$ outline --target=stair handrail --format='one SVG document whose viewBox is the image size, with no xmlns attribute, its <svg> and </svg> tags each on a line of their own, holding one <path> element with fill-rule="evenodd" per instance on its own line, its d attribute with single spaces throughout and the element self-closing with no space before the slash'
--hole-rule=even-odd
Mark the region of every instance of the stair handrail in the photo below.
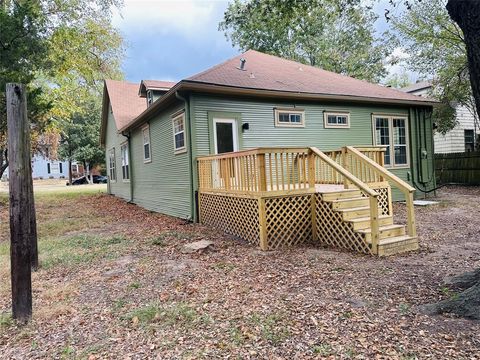
<svg viewBox="0 0 480 360">
<path fill-rule="evenodd" d="M 361 161 L 371 169 L 384 178 L 394 183 L 397 187 L 405 196 L 406 203 L 407 207 L 407 227 L 408 235 L 412 237 L 416 237 L 415 219 L 414 212 L 413 195 L 416 189 L 409 184 L 374 161 L 368 157 L 363 154 L 352 146 L 346 146 L 347 152 L 351 154 Z"/>
<path fill-rule="evenodd" d="M 375 255 L 378 251 L 379 235 L 379 217 L 378 198 L 379 194 L 362 181 L 317 148 L 315 147 L 309 147 L 311 153 L 323 160 L 328 165 L 347 179 L 355 186 L 361 190 L 369 198 L 370 208 L 370 217 L 371 239 L 372 251 Z"/>
</svg>

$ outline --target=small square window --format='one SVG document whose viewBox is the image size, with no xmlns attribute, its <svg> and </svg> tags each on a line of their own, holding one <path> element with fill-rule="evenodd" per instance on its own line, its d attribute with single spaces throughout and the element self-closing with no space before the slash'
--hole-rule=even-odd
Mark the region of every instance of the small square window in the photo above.
<svg viewBox="0 0 480 360">
<path fill-rule="evenodd" d="M 324 116 L 324 124 L 325 128 L 349 128 L 350 126 L 350 114 L 348 113 L 340 113 L 326 112 Z"/>
<path fill-rule="evenodd" d="M 304 127 L 304 110 L 289 110 L 275 109 L 275 126 L 280 127 L 284 126 L 285 127 Z"/>
</svg>

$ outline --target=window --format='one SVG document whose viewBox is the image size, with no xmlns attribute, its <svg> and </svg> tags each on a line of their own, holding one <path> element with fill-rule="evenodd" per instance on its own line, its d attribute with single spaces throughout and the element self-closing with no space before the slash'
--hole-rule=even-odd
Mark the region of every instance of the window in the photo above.
<svg viewBox="0 0 480 360">
<path fill-rule="evenodd" d="M 128 147 L 127 143 L 126 143 L 121 146 L 121 151 L 122 171 L 122 177 L 123 181 L 128 181 L 129 179 L 129 164 Z"/>
<path fill-rule="evenodd" d="M 408 165 L 407 134 L 407 117 L 395 116 L 379 115 L 373 117 L 374 133 L 374 144 L 386 146 L 385 156 L 384 157 L 384 162 L 386 166 L 397 167 L 403 167 Z"/>
<path fill-rule="evenodd" d="M 150 138 L 149 125 L 147 125 L 142 128 L 143 145 L 144 163 L 151 162 L 151 153 Z"/>
<path fill-rule="evenodd" d="M 284 126 L 287 127 L 304 127 L 304 111 L 302 110 L 279 109 L 275 109 L 275 126 L 280 127 Z"/>
<path fill-rule="evenodd" d="M 327 128 L 349 128 L 350 126 L 350 114 L 345 112 L 325 112 L 324 115 L 324 127 Z"/>
<path fill-rule="evenodd" d="M 50 163 L 47 163 L 47 173 L 50 174 L 51 172 L 51 168 Z"/>
<path fill-rule="evenodd" d="M 110 181 L 115 182 L 116 180 L 116 173 L 115 160 L 116 162 L 115 155 L 115 148 L 112 148 L 109 153 L 109 171 Z"/>
<path fill-rule="evenodd" d="M 474 130 L 470 130 L 464 130 L 464 134 L 465 152 L 475 151 L 474 150 Z"/>
<path fill-rule="evenodd" d="M 173 123 L 174 145 L 174 149 L 176 153 L 186 151 L 185 140 L 185 118 L 184 113 L 183 113 L 171 119 Z"/>
<path fill-rule="evenodd" d="M 147 90 L 147 94 L 146 92 L 147 98 L 147 106 L 150 106 L 153 102 L 153 92 L 151 90 Z"/>
</svg>

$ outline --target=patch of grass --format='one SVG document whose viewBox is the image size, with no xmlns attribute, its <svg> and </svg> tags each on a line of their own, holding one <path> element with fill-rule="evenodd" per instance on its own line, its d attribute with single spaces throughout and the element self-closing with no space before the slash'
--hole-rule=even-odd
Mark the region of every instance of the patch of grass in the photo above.
<svg viewBox="0 0 480 360">
<path fill-rule="evenodd" d="M 12 315 L 10 314 L 4 313 L 0 313 L 0 330 L 6 329 L 6 328 L 10 327 L 13 323 Z"/>
<path fill-rule="evenodd" d="M 410 305 L 405 303 L 401 303 L 400 305 L 399 303 L 399 310 L 402 316 L 403 315 L 407 315 L 410 311 L 411 307 Z"/>
<path fill-rule="evenodd" d="M 127 303 L 127 300 L 123 298 L 118 298 L 120 299 L 115 300 L 112 307 L 113 307 L 113 310 L 117 311 L 123 308 L 124 308 Z"/>
<path fill-rule="evenodd" d="M 159 234 L 159 235 L 152 239 L 152 244 L 154 245 L 161 246 L 165 246 L 167 245 L 169 241 L 176 240 L 191 239 L 196 237 L 197 235 L 193 233 L 178 231 L 170 230 L 172 231 L 166 231 Z"/>
<path fill-rule="evenodd" d="M 328 344 L 318 344 L 313 347 L 312 350 L 313 353 L 322 356 L 327 356 L 334 355 L 334 351 L 332 346 Z"/>
<path fill-rule="evenodd" d="M 155 323 L 166 326 L 172 326 L 177 325 L 188 326 L 198 322 L 202 319 L 199 315 L 196 310 L 186 303 L 181 302 L 179 303 L 175 303 L 168 306 L 164 305 L 152 304 L 136 309 L 127 314 L 124 318 L 134 323 L 138 322 L 139 324 L 144 325 Z"/>
<path fill-rule="evenodd" d="M 214 264 L 213 267 L 219 270 L 222 270 L 226 272 L 230 272 L 235 269 L 235 265 L 231 263 L 221 261 Z"/>
<path fill-rule="evenodd" d="M 285 318 L 280 314 L 276 314 L 274 313 L 266 316 L 257 314 L 250 315 L 249 321 L 256 327 L 260 330 L 260 335 L 266 340 L 270 342 L 275 345 L 279 344 L 286 340 L 290 335 L 290 331 L 281 321 Z"/>
<path fill-rule="evenodd" d="M 340 316 L 340 317 L 342 320 L 346 320 L 352 318 L 353 316 L 353 312 L 349 311 L 345 311 L 347 312 L 343 312 Z"/>
<path fill-rule="evenodd" d="M 118 236 L 108 237 L 101 237 L 89 235 L 77 235 L 64 238 L 50 238 L 39 241 L 39 249 L 41 269 L 49 269 L 58 266 L 66 266 L 70 267 L 76 265 L 89 263 L 96 259 L 105 257 L 110 258 L 115 258 L 120 252 L 123 246 L 128 243 L 127 239 Z"/>
<path fill-rule="evenodd" d="M 139 289 L 141 286 L 142 285 L 138 282 L 133 282 L 129 284 L 128 287 L 130 289 Z"/>
</svg>

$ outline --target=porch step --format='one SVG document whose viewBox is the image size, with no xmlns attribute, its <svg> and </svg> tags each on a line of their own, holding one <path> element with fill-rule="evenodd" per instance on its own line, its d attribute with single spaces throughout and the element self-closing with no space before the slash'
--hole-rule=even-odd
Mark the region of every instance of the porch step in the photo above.
<svg viewBox="0 0 480 360">
<path fill-rule="evenodd" d="M 324 201 L 329 201 L 327 202 L 348 198 L 357 198 L 361 196 L 362 194 L 359 190 L 353 189 L 345 189 L 341 190 L 332 192 L 324 192 L 322 196 Z"/>
<path fill-rule="evenodd" d="M 331 201 L 333 209 L 335 210 L 359 207 L 369 206 L 369 198 L 363 197 L 357 197 L 355 198 L 345 198 Z"/>
<path fill-rule="evenodd" d="M 342 216 L 344 221 L 356 219 L 365 217 L 370 216 L 370 207 L 368 206 L 360 206 L 362 207 L 357 207 L 342 209 L 336 209 L 335 211 L 342 213 Z M 379 214 L 380 216 L 381 209 L 379 209 Z"/>
<path fill-rule="evenodd" d="M 371 221 L 370 217 L 360 217 L 362 218 L 358 218 L 347 220 L 347 221 L 353 224 L 353 228 L 356 232 L 356 230 L 361 230 L 369 228 L 371 224 L 370 219 Z M 393 217 L 388 215 L 380 215 L 379 218 L 379 226 L 393 225 Z"/>
<path fill-rule="evenodd" d="M 380 226 L 379 229 L 379 237 L 381 240 L 384 239 L 402 236 L 404 236 L 406 232 L 405 230 L 405 226 L 403 225 L 389 225 L 385 226 Z M 366 229 L 358 230 L 357 232 L 365 235 L 365 240 L 369 243 L 371 243 L 371 230 L 372 229 L 368 228 Z"/>
<path fill-rule="evenodd" d="M 418 239 L 417 237 L 413 237 L 406 235 L 401 236 L 393 237 L 386 239 L 380 239 L 378 247 L 378 256 L 386 256 L 412 251 L 418 250 L 419 246 Z"/>
</svg>

